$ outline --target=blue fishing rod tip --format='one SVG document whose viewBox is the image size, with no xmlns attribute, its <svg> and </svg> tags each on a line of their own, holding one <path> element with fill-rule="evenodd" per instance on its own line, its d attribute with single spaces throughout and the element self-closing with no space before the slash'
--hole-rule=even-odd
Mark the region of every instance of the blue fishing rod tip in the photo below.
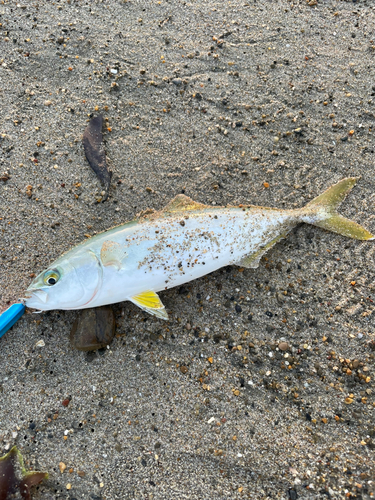
<svg viewBox="0 0 375 500">
<path fill-rule="evenodd" d="M 24 304 L 20 303 L 17 303 L 12 305 L 0 315 L 0 338 L 21 318 L 24 313 L 26 308 Z"/>
</svg>

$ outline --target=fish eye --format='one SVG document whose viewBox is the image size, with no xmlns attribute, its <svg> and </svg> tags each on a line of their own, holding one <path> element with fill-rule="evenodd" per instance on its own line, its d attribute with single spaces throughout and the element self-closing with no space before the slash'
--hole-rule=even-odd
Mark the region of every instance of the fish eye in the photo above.
<svg viewBox="0 0 375 500">
<path fill-rule="evenodd" d="M 44 275 L 43 280 L 45 284 L 51 286 L 55 284 L 56 284 L 60 277 L 60 274 L 58 270 L 56 269 L 55 269 L 47 271 Z"/>
</svg>

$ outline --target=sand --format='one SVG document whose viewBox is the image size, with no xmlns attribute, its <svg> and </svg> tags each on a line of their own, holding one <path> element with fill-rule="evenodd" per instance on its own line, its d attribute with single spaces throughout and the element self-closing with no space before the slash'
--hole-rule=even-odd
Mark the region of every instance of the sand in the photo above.
<svg viewBox="0 0 375 500">
<path fill-rule="evenodd" d="M 204 204 L 249 204 L 290 208 L 301 207 L 343 176 L 362 176 L 340 211 L 375 232 L 375 184 L 373 172 L 375 103 L 373 1 L 165 1 L 0 1 L 0 224 L 1 234 L 0 298 L 2 310 L 19 297 L 35 275 L 62 253 L 89 236 L 126 221 L 147 208 L 160 209 L 181 192 Z M 49 472 L 49 479 L 33 492 L 33 499 L 261 499 L 374 498 L 375 397 L 374 378 L 374 243 L 354 241 L 307 225 L 299 226 L 263 258 L 258 269 L 225 268 L 185 286 L 160 294 L 171 318 L 166 322 L 153 318 L 129 303 L 116 304 L 116 336 L 109 348 L 91 355 L 74 350 L 68 340 L 77 311 L 56 311 L 39 315 L 28 313 L 0 340 L 0 456 L 16 443 L 30 468 Z M 102 187 L 85 159 L 81 138 L 89 118 L 100 113 L 105 117 L 104 136 L 107 160 L 113 174 L 108 201 L 101 203 Z M 67 465 L 62 474 L 58 463 Z"/>
</svg>

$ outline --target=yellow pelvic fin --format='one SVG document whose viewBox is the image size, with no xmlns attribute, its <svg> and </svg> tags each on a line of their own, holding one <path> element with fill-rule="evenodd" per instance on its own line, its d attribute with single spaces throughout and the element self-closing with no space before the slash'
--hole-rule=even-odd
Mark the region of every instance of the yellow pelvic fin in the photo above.
<svg viewBox="0 0 375 500">
<path fill-rule="evenodd" d="M 179 194 L 169 202 L 167 206 L 161 211 L 164 213 L 168 213 L 183 212 L 197 210 L 207 208 L 207 206 L 203 204 L 194 201 L 190 198 L 182 194 Z"/>
<path fill-rule="evenodd" d="M 106 240 L 103 244 L 101 249 L 100 256 L 101 261 L 104 266 L 110 266 L 112 265 L 116 267 L 120 270 L 122 266 L 122 261 L 126 258 L 128 254 L 126 252 L 119 243 L 110 240 Z"/>
<path fill-rule="evenodd" d="M 254 253 L 242 259 L 237 265 L 247 268 L 257 268 L 262 257 L 265 253 L 279 241 L 287 236 L 287 232 L 279 235 L 272 240 L 264 246 Z"/>
<path fill-rule="evenodd" d="M 338 214 L 336 209 L 344 199 L 347 194 L 355 185 L 359 178 L 345 178 L 329 188 L 329 189 L 306 205 L 305 209 L 307 214 L 315 213 L 323 216 L 323 218 L 311 224 L 345 236 L 360 240 L 370 240 L 375 238 L 372 234 L 360 225 Z"/>
<path fill-rule="evenodd" d="M 153 315 L 157 316 L 158 318 L 168 320 L 168 315 L 166 311 L 164 306 L 159 297 L 155 292 L 151 291 L 147 291 L 140 294 L 134 296 L 130 298 L 133 303 L 142 309 Z"/>
</svg>

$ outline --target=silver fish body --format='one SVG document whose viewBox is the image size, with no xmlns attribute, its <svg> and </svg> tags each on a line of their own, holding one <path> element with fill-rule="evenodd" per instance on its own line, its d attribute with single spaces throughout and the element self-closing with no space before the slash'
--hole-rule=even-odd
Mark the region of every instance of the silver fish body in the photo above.
<svg viewBox="0 0 375 500">
<path fill-rule="evenodd" d="M 178 286 L 212 272 L 224 266 L 235 264 L 247 267 L 256 267 L 262 255 L 278 241 L 286 236 L 295 225 L 305 222 L 323 227 L 357 239 L 371 239 L 372 235 L 360 226 L 338 215 L 334 210 L 346 193 L 355 184 L 355 179 L 345 179 L 302 209 L 293 210 L 282 210 L 251 206 L 241 207 L 209 207 L 197 203 L 183 195 L 179 195 L 163 210 L 114 228 L 87 240 L 60 257 L 35 279 L 27 291 L 26 306 L 41 310 L 60 309 L 78 309 L 92 307 L 129 300 L 156 316 L 167 319 L 166 311 L 156 292 Z"/>
</svg>

